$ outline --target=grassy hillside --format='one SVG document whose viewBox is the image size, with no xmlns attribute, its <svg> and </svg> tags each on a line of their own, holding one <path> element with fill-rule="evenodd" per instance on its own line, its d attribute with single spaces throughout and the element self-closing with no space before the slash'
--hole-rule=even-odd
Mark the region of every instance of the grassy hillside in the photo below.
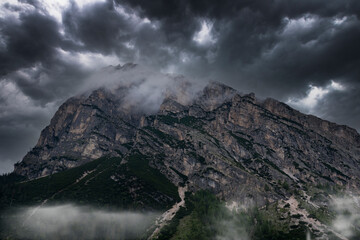
<svg viewBox="0 0 360 240">
<path fill-rule="evenodd" d="M 123 158 L 101 158 L 75 168 L 31 181 L 25 181 L 21 182 L 22 179 L 12 175 L 2 177 L 0 204 L 2 210 L 11 207 L 33 205 L 40 204 L 47 199 L 47 204 L 51 204 L 67 202 L 91 205 L 105 207 L 112 207 L 130 209 L 155 209 L 162 210 L 167 208 L 179 200 L 176 186 L 168 180 L 157 170 L 148 166 L 148 160 L 145 156 L 138 154 L 128 156 L 126 164 L 120 164 Z"/>
</svg>

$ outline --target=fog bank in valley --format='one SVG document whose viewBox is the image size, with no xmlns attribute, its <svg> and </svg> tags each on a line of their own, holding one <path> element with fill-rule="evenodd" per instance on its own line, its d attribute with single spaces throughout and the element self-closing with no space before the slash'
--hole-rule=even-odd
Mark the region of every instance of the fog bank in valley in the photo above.
<svg viewBox="0 0 360 240">
<path fill-rule="evenodd" d="M 5 223 L 11 232 L 11 235 L 21 239 L 112 239 L 131 239 L 139 237 L 153 224 L 158 214 L 149 212 L 145 213 L 125 211 L 105 211 L 93 208 L 68 204 L 63 205 L 43 207 L 39 208 L 33 207 L 19 209 L 16 213 L 10 214 L 6 223 Z"/>
</svg>

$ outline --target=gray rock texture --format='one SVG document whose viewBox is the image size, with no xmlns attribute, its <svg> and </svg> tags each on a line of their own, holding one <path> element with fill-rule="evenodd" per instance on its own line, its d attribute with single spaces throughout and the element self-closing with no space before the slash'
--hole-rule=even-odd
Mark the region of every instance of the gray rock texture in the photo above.
<svg viewBox="0 0 360 240">
<path fill-rule="evenodd" d="M 310 115 L 305 115 L 274 99 L 258 100 L 253 93 L 244 95 L 229 87 L 218 83 L 210 83 L 190 102 L 185 105 L 170 95 L 166 97 L 156 114 L 146 115 L 124 107 L 123 98 L 126 88 L 113 91 L 99 89 L 86 96 L 74 97 L 65 102 L 58 110 L 48 126 L 43 130 L 36 146 L 15 167 L 15 173 L 25 176 L 31 179 L 51 174 L 80 165 L 103 156 L 121 156 L 127 162 L 127 156 L 136 153 L 149 157 L 151 166 L 159 170 L 176 185 L 188 185 L 189 189 L 210 189 L 225 200 L 240 199 L 251 199 L 262 204 L 265 198 L 271 201 L 290 197 L 291 191 L 304 189 L 309 185 L 324 184 L 335 185 L 356 191 L 360 188 L 360 136 L 354 129 L 326 121 Z"/>
</svg>

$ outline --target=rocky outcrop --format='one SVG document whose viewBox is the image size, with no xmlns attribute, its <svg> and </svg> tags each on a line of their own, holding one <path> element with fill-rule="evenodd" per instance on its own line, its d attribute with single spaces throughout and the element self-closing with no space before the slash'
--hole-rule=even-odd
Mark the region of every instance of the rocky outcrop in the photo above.
<svg viewBox="0 0 360 240">
<path fill-rule="evenodd" d="M 175 184 L 179 186 L 187 185 L 190 190 L 209 189 L 227 200 L 238 199 L 249 200 L 261 203 L 287 198 L 295 191 L 304 189 L 309 185 L 329 184 L 358 191 L 360 171 L 360 136 L 354 129 L 329 122 L 310 115 L 305 115 L 274 99 L 258 100 L 253 93 L 244 96 L 230 87 L 212 82 L 191 101 L 184 102 L 168 94 L 156 114 L 149 115 L 134 112 L 123 104 L 126 88 L 113 91 L 99 89 L 86 96 L 71 98 L 61 106 L 51 121 L 50 125 L 43 130 L 37 144 L 14 169 L 16 173 L 33 179 L 79 165 L 105 155 L 122 156 L 125 163 L 132 154 L 141 154 L 150 160 L 150 165 L 157 169 Z"/>
<path fill-rule="evenodd" d="M 295 191 L 301 190 L 308 185 L 335 185 L 358 190 L 360 171 L 358 165 L 360 160 L 359 135 L 355 130 L 345 126 L 341 126 L 320 119 L 313 116 L 305 115 L 276 100 L 270 99 L 263 101 L 257 100 L 253 94 L 241 95 L 225 86 L 217 84 L 206 87 L 194 104 L 186 106 L 169 103 L 177 108 L 168 107 L 169 102 L 165 101 L 159 114 L 146 117 L 147 125 L 137 132 L 135 148 L 146 155 L 154 156 L 153 166 L 161 170 L 169 179 L 178 184 L 186 182 L 193 188 L 210 189 L 226 199 L 242 199 L 247 202 L 249 198 L 261 204 L 265 198 L 271 201 L 287 198 Z"/>
<path fill-rule="evenodd" d="M 126 153 L 136 131 L 140 116 L 136 114 L 129 114 L 125 109 L 119 108 L 119 100 L 118 95 L 113 94 L 104 89 L 99 89 L 90 94 L 88 97 L 84 96 L 72 98 L 65 102 L 56 113 L 51 122 L 42 132 L 39 140 L 36 146 L 24 157 L 23 161 L 15 165 L 15 173 L 26 176 L 30 178 L 35 178 L 47 175 L 80 165 L 87 162 L 106 155 L 115 156 Z"/>
</svg>

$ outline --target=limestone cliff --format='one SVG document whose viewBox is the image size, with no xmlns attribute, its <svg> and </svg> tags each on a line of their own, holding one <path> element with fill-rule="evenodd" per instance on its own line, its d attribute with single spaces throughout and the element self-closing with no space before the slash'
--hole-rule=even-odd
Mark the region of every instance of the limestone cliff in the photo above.
<svg viewBox="0 0 360 240">
<path fill-rule="evenodd" d="M 104 89 L 99 89 L 88 95 L 71 98 L 61 106 L 47 127 L 43 130 L 36 146 L 15 167 L 15 173 L 25 176 L 31 179 L 47 175 L 80 165 L 103 156 L 121 156 L 124 163 L 129 160 L 129 156 L 140 153 L 150 159 L 150 165 L 157 169 L 176 185 L 188 185 L 189 189 L 209 189 L 226 200 L 241 199 L 250 199 L 261 204 L 266 199 L 271 202 L 280 199 L 287 199 L 292 191 L 305 189 L 307 185 L 326 184 L 339 186 L 356 191 L 359 189 L 360 164 L 360 135 L 352 128 L 335 124 L 310 115 L 305 115 L 274 99 L 258 100 L 253 93 L 244 95 L 229 87 L 218 83 L 211 83 L 195 96 L 193 100 L 185 103 L 170 94 L 164 99 L 157 113 L 151 114 L 143 114 L 122 106 L 127 89 L 121 88 L 111 91 Z M 289 187 L 283 188 L 284 183 Z"/>
</svg>

